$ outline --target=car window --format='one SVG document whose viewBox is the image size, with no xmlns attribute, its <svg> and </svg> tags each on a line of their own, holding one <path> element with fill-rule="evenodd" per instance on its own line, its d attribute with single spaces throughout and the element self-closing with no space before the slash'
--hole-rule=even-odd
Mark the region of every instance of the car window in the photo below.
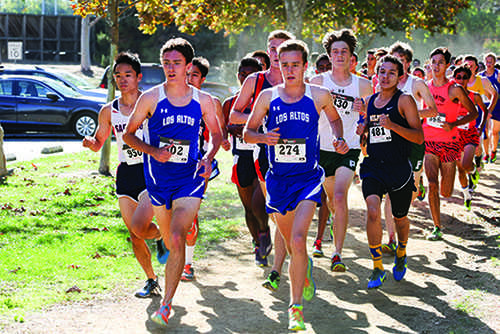
<svg viewBox="0 0 500 334">
<path fill-rule="evenodd" d="M 1 80 L 0 83 L 0 95 L 14 95 L 13 92 L 13 81 L 9 80 Z"/>
<path fill-rule="evenodd" d="M 19 81 L 19 92 L 20 90 L 19 96 L 24 97 L 38 97 L 38 93 L 34 83 L 29 81 Z"/>
<path fill-rule="evenodd" d="M 162 68 L 160 67 L 155 67 L 151 68 L 142 68 L 142 71 L 143 77 L 142 81 L 144 84 L 153 85 L 159 84 L 165 81 L 165 76 Z"/>
</svg>

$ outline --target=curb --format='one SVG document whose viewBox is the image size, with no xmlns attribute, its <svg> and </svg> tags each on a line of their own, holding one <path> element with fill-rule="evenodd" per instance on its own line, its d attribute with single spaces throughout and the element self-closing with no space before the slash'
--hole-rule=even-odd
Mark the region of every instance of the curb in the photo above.
<svg viewBox="0 0 500 334">
<path fill-rule="evenodd" d="M 42 154 L 52 154 L 56 153 L 63 152 L 63 147 L 59 145 L 58 146 L 44 147 L 41 151 Z"/>
<path fill-rule="evenodd" d="M 6 154 L 5 157 L 7 162 L 11 161 L 15 161 L 17 159 L 15 154 L 9 153 L 11 154 Z"/>
</svg>

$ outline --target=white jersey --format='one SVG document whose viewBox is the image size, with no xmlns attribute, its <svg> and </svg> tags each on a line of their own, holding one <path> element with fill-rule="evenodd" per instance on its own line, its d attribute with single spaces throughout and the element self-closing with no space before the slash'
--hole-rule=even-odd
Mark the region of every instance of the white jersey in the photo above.
<svg viewBox="0 0 500 334">
<path fill-rule="evenodd" d="M 117 98 L 112 102 L 111 113 L 111 122 L 113 129 L 114 134 L 116 138 L 116 142 L 118 149 L 118 158 L 121 163 L 126 163 L 130 165 L 138 164 L 143 162 L 143 156 L 142 152 L 136 150 L 128 146 L 123 140 L 123 135 L 130 116 L 126 116 L 121 113 L 119 109 L 119 102 Z M 143 127 L 142 124 L 136 132 L 136 136 L 142 140 L 142 132 Z"/>
<path fill-rule="evenodd" d="M 351 84 L 344 87 L 336 85 L 332 80 L 330 71 L 322 74 L 322 86 L 328 88 L 331 94 L 335 96 L 334 104 L 337 111 L 342 120 L 343 126 L 343 137 L 350 150 L 351 149 L 360 149 L 360 137 L 356 134 L 357 124 L 359 117 L 359 113 L 353 111 L 354 98 L 360 98 L 359 78 L 358 76 L 351 74 Z M 324 111 L 321 111 L 319 123 L 320 143 L 320 149 L 326 151 L 334 152 L 333 141 L 334 137 L 331 128 L 330 123 Z"/>
<path fill-rule="evenodd" d="M 423 101 L 420 101 L 414 96 L 413 91 L 413 87 L 414 83 L 417 79 L 418 78 L 412 75 L 408 75 L 408 77 L 403 88 L 400 89 L 405 93 L 410 94 L 414 99 L 417 105 L 418 110 L 423 108 Z"/>
</svg>

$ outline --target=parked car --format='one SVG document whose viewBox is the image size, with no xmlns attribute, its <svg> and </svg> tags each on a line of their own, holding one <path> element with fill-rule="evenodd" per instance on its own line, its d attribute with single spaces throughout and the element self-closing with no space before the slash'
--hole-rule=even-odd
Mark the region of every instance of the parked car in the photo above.
<svg viewBox="0 0 500 334">
<path fill-rule="evenodd" d="M 165 81 L 165 76 L 163 68 L 160 64 L 145 63 L 141 65 L 141 70 L 143 77 L 139 84 L 139 89 L 144 91 L 153 87 Z M 211 82 L 205 81 L 202 85 L 201 89 L 218 98 L 223 102 L 229 96 L 233 95 L 231 90 L 229 86 L 223 83 Z M 105 71 L 100 84 L 99 88 L 107 88 L 107 74 L 109 70 L 109 65 Z"/>
<path fill-rule="evenodd" d="M 2 75 L 0 82 L 0 123 L 6 132 L 42 131 L 47 132 L 63 131 L 72 132 L 78 137 L 83 137 L 87 135 L 94 135 L 98 122 L 98 114 L 103 104 L 90 97 L 85 97 L 59 82 L 49 78 L 17 75 Z"/>
<path fill-rule="evenodd" d="M 38 77 L 46 77 L 60 82 L 84 96 L 93 97 L 104 103 L 107 97 L 107 91 L 103 89 L 91 87 L 89 83 L 78 77 L 70 73 L 62 71 L 49 71 L 37 66 L 26 65 L 22 66 L 18 65 L 14 66 L 0 66 L 0 75 L 30 75 Z"/>
</svg>

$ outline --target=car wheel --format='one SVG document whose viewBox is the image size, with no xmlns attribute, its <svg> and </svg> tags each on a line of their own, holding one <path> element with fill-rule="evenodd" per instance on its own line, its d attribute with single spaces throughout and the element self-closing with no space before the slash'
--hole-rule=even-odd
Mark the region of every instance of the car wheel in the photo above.
<svg viewBox="0 0 500 334">
<path fill-rule="evenodd" d="M 86 136 L 93 136 L 96 130 L 97 126 L 97 116 L 91 113 L 86 112 L 78 114 L 74 119 L 73 122 L 73 131 L 76 136 L 82 138 Z"/>
</svg>

